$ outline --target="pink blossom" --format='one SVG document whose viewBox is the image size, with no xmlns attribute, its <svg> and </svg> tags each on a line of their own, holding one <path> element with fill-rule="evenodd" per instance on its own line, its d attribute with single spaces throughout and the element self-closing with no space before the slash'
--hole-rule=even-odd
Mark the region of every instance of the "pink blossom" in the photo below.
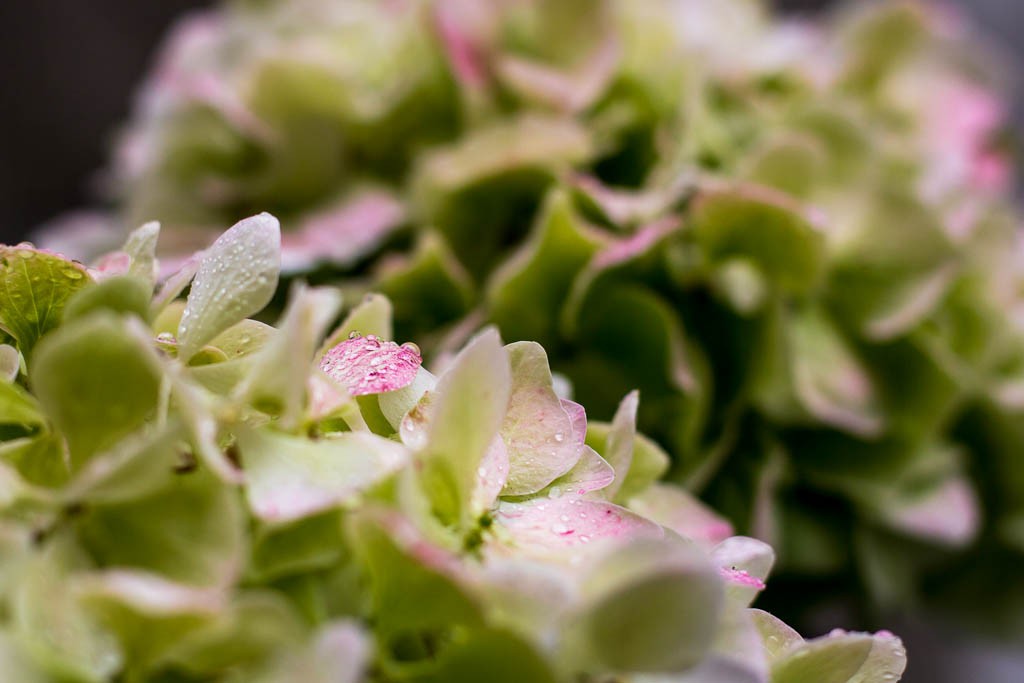
<svg viewBox="0 0 1024 683">
<path fill-rule="evenodd" d="M 381 393 L 400 389 L 412 383 L 422 363 L 422 358 L 417 347 L 411 344 L 400 345 L 394 342 L 381 340 L 372 334 L 365 337 L 355 336 L 330 349 L 322 358 L 320 367 L 326 374 L 346 387 L 351 395 L 356 396 Z"/>
</svg>

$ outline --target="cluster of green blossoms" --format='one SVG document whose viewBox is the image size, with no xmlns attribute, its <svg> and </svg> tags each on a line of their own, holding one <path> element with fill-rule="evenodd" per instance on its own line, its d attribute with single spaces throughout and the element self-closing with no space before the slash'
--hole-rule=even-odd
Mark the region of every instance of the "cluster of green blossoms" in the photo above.
<svg viewBox="0 0 1024 683">
<path fill-rule="evenodd" d="M 998 586 L 1011 607 L 1024 599 L 1015 571 L 1024 546 L 1024 368 L 1017 221 L 1006 200 L 1011 175 L 1000 135 L 1005 121 L 996 78 L 955 16 L 909 1 L 867 3 L 832 20 L 799 23 L 776 20 L 753 0 L 353 0 L 235 3 L 185 20 L 171 36 L 125 133 L 111 177 L 123 198 L 122 224 L 164 220 L 168 261 L 207 244 L 220 226 L 265 209 L 284 221 L 284 271 L 391 298 L 398 337 L 418 339 L 429 357 L 443 358 L 488 324 L 506 339 L 538 341 L 593 415 L 609 419 L 628 390 L 641 389 L 640 428 L 671 454 L 671 479 L 715 505 L 738 529 L 778 547 L 783 572 L 849 577 L 880 601 L 914 601 L 931 576 L 972 589 Z"/>
<path fill-rule="evenodd" d="M 476 336 L 435 375 L 423 368 L 418 346 L 391 342 L 391 305 L 383 296 L 368 296 L 327 335 L 341 308 L 339 290 L 295 284 L 277 327 L 250 319 L 272 299 L 280 276 L 280 231 L 276 218 L 262 214 L 240 222 L 156 288 L 158 225 L 148 223 L 93 268 L 26 244 L 0 247 L 0 673 L 12 682 L 309 683 L 507 681 L 673 683 L 873 683 L 898 680 L 906 663 L 902 645 L 894 635 L 841 632 L 808 641 L 770 614 L 749 607 L 774 561 L 769 545 L 731 534 L 731 526 L 681 489 L 656 481 L 669 465 L 667 455 L 635 430 L 637 393 L 627 394 L 610 423 L 589 422 L 582 406 L 558 394 L 543 348 L 531 341 L 504 345 L 493 327 Z"/>
</svg>

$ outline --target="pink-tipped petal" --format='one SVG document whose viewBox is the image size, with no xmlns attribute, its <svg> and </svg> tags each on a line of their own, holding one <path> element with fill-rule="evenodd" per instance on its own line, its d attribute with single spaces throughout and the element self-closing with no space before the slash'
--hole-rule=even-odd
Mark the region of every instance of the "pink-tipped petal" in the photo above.
<svg viewBox="0 0 1024 683">
<path fill-rule="evenodd" d="M 447 1 L 438 3 L 434 15 L 434 24 L 453 73 L 458 81 L 464 86 L 471 89 L 482 89 L 487 83 L 487 73 L 481 48 L 462 24 L 458 15 L 460 10 L 459 3 Z"/>
<path fill-rule="evenodd" d="M 282 236 L 282 271 L 289 272 L 306 270 L 322 262 L 343 266 L 351 264 L 376 248 L 405 218 L 405 209 L 395 197 L 383 191 L 370 191 L 355 198 L 327 208 L 306 218 L 299 228 Z"/>
<path fill-rule="evenodd" d="M 609 268 L 630 260 L 646 252 L 661 240 L 681 227 L 681 221 L 676 216 L 668 216 L 639 230 L 629 237 L 613 244 L 597 254 L 594 258 L 592 267 L 599 270 Z"/>
<path fill-rule="evenodd" d="M 347 340 L 329 350 L 322 358 L 320 367 L 328 376 L 347 387 L 350 394 L 354 396 L 383 393 L 400 389 L 412 383 L 422 363 L 422 358 L 417 347 L 411 344 L 400 345 L 394 342 L 381 340 L 372 334 L 365 337 L 357 336 Z"/>
<path fill-rule="evenodd" d="M 496 520 L 508 533 L 516 547 L 526 554 L 543 557 L 556 557 L 594 542 L 659 537 L 663 535 L 663 530 L 657 525 L 619 506 L 603 501 L 586 499 L 571 495 L 556 498 L 535 498 L 523 503 L 504 503 L 499 510 Z"/>
<path fill-rule="evenodd" d="M 570 418 L 572 426 L 572 442 L 580 445 L 584 445 L 587 429 L 587 420 L 585 408 L 581 405 L 573 401 L 566 399 L 561 399 L 561 405 Z"/>
<path fill-rule="evenodd" d="M 765 585 L 764 581 L 750 574 L 746 571 L 737 569 L 723 567 L 719 569 L 720 575 L 728 582 L 742 586 L 755 589 L 759 591 L 764 589 Z"/>
</svg>

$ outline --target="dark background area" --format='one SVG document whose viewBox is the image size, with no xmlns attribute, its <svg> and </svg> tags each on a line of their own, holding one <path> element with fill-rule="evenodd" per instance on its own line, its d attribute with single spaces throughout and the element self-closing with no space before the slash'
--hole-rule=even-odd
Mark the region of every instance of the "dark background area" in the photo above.
<svg viewBox="0 0 1024 683">
<path fill-rule="evenodd" d="M 115 126 L 128 115 L 135 86 L 148 69 L 160 39 L 174 18 L 186 10 L 211 5 L 210 0 L 0 0 L 0 242 L 17 242 L 39 223 L 95 200 L 94 174 L 104 163 Z M 891 625 L 906 638 L 912 661 L 905 683 L 939 683 L 1024 681 L 1024 656 L 993 644 L 973 640 L 954 630 L 919 619 Z M 1024 122 L 1022 102 L 1024 63 L 1024 0 L 949 0 L 963 8 L 1012 60 L 1017 92 L 1017 121 Z M 790 12 L 809 12 L 834 4 L 826 0 L 776 0 L 774 4 Z"/>
<path fill-rule="evenodd" d="M 93 178 L 103 164 L 116 125 L 128 115 L 133 89 L 148 68 L 160 39 L 174 18 L 186 10 L 212 5 L 209 0 L 0 0 L 0 242 L 21 240 L 33 227 L 59 214 L 84 205 L 96 197 Z M 952 0 L 976 18 L 977 22 L 1024 64 L 1024 45 L 1014 39 L 1024 32 L 1024 0 Z M 834 4 L 828 0 L 775 0 L 774 4 L 790 12 L 808 12 Z"/>
</svg>

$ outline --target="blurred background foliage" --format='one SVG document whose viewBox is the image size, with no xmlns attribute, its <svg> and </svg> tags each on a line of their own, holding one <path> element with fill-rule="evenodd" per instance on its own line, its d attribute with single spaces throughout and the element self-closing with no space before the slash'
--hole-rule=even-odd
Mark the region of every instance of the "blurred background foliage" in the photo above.
<svg viewBox="0 0 1024 683">
<path fill-rule="evenodd" d="M 94 172 L 104 164 L 113 130 L 128 114 L 133 90 L 148 67 L 161 37 L 175 18 L 187 10 L 211 6 L 210 0 L 158 0 L 144 3 L 136 0 L 41 0 L 33 2 L 0 2 L 0 129 L 6 132 L 0 139 L 0 238 L 8 242 L 22 239 L 34 226 L 64 212 L 81 206 L 97 196 Z M 1019 0 L 948 0 L 962 8 L 1017 61 L 1024 61 L 1024 43 L 1014 38 L 1024 32 L 1024 3 Z M 832 0 L 774 0 L 773 5 L 786 12 L 816 12 L 835 4 Z M 1024 111 L 1018 86 L 1016 120 L 1024 123 Z M 1021 71 L 1013 75 L 1021 81 Z"/>
</svg>

